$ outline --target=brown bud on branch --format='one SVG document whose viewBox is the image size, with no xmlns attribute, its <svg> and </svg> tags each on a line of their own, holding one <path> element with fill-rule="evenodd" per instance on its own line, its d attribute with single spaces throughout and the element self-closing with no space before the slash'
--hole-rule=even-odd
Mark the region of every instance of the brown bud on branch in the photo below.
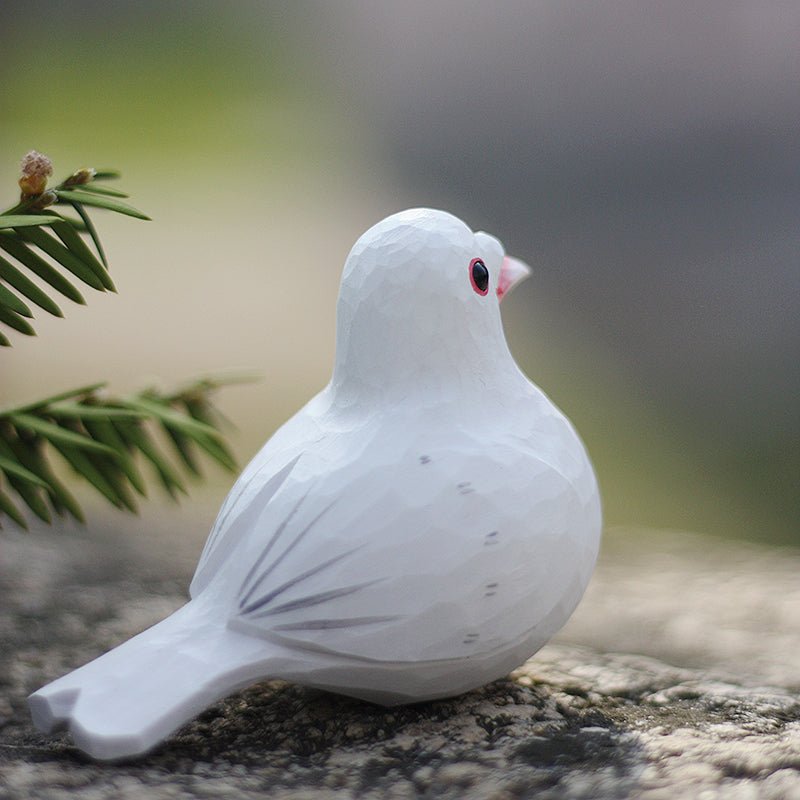
<svg viewBox="0 0 800 800">
<path fill-rule="evenodd" d="M 93 168 L 82 168 L 74 173 L 68 178 L 66 180 L 63 185 L 66 187 L 86 184 L 93 180 L 96 174 L 96 170 Z"/>
<path fill-rule="evenodd" d="M 46 189 L 47 180 L 53 173 L 52 163 L 48 157 L 36 151 L 32 150 L 24 156 L 21 162 L 21 169 L 22 175 L 18 182 L 24 199 L 39 195 Z"/>
</svg>

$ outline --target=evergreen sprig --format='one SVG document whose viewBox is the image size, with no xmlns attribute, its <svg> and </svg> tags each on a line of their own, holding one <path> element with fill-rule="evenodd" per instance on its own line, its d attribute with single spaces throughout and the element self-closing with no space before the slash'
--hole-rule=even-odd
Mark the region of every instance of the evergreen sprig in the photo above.
<svg viewBox="0 0 800 800">
<path fill-rule="evenodd" d="M 202 380 L 172 394 L 151 389 L 123 398 L 106 395 L 101 384 L 80 388 L 22 406 L 0 411 L 0 522 L 4 514 L 26 528 L 25 517 L 19 507 L 20 501 L 39 518 L 49 523 L 54 513 L 60 516 L 69 515 L 82 522 L 86 520 L 78 503 L 50 466 L 50 457 L 55 453 L 77 474 L 119 509 L 137 512 L 136 495 L 146 496 L 146 484 L 139 467 L 145 461 L 166 491 L 175 499 L 186 492 L 185 474 L 200 477 L 199 453 L 203 452 L 226 470 L 234 471 L 237 465 L 220 431 L 222 419 L 210 400 L 213 391 L 229 381 Z M 182 471 L 178 469 L 168 454 L 170 448 Z M 16 493 L 16 500 L 9 495 L 9 489 Z"/>
<path fill-rule="evenodd" d="M 31 323 L 34 313 L 27 301 L 54 316 L 63 317 L 63 313 L 52 295 L 61 295 L 78 304 L 86 304 L 84 297 L 65 272 L 90 288 L 102 292 L 116 290 L 108 271 L 108 264 L 100 239 L 86 208 L 100 208 L 146 220 L 147 216 L 123 201 L 125 193 L 107 186 L 103 182 L 120 177 L 117 171 L 85 168 L 75 172 L 52 188 L 47 188 L 47 179 L 52 173 L 52 166 L 46 157 L 33 151 L 23 158 L 20 202 L 0 215 L 0 323 L 24 335 L 35 336 L 35 329 Z M 0 330 L 0 346 L 10 346 L 12 341 Z M 62 213 L 55 208 L 71 208 L 77 216 Z M 30 279 L 33 275 L 40 280 L 40 284 Z"/>
<path fill-rule="evenodd" d="M 202 453 L 229 471 L 237 466 L 220 430 L 222 418 L 210 399 L 214 391 L 231 380 L 207 379 L 170 394 L 151 389 L 126 397 L 113 397 L 104 392 L 104 383 L 83 387 L 0 412 L 0 528 L 5 517 L 27 529 L 24 507 L 49 524 L 55 514 L 85 521 L 81 507 L 50 465 L 54 454 L 116 508 L 136 512 L 136 495 L 146 495 L 146 485 L 139 466 L 145 461 L 171 498 L 186 493 L 185 476 L 200 476 L 198 455 Z M 22 161 L 21 195 L 19 203 L 0 215 L 0 323 L 25 335 L 36 335 L 30 320 L 34 315 L 25 299 L 54 316 L 64 316 L 51 295 L 59 294 L 81 305 L 86 301 L 66 273 L 93 289 L 103 292 L 116 290 L 108 272 L 108 261 L 87 208 L 108 210 L 144 220 L 149 218 L 122 200 L 127 195 L 100 182 L 120 176 L 115 170 L 80 169 L 51 189 L 46 187 L 53 168 L 48 158 L 32 150 Z M 55 211 L 54 206 L 70 206 L 76 217 Z M 0 330 L 0 345 L 9 346 L 11 342 Z"/>
</svg>

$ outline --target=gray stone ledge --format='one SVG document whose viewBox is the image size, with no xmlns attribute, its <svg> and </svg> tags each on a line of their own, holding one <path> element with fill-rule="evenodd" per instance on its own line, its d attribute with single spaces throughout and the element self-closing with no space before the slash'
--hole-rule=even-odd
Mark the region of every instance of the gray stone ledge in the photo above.
<svg viewBox="0 0 800 800">
<path fill-rule="evenodd" d="M 507 679 L 455 699 L 390 710 L 279 682 L 261 683 L 211 708 L 148 757 L 131 763 L 99 766 L 88 761 L 65 738 L 40 736 L 30 725 L 24 703 L 25 694 L 164 616 L 180 604 L 191 557 L 159 558 L 157 546 L 126 533 L 58 534 L 45 531 L 26 536 L 3 532 L 0 571 L 0 799 L 123 798 L 450 798 L 670 798 L 800 800 L 800 594 L 800 555 L 788 549 L 780 552 L 687 536 L 611 534 L 588 596 L 565 633 Z"/>
</svg>

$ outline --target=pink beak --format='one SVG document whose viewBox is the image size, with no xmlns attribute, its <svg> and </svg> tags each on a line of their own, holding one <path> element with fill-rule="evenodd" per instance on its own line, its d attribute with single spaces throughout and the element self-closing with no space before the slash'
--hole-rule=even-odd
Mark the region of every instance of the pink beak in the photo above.
<svg viewBox="0 0 800 800">
<path fill-rule="evenodd" d="M 503 260 L 500 271 L 497 289 L 498 298 L 502 300 L 514 287 L 531 273 L 531 269 L 523 262 L 517 259 L 506 256 Z"/>
</svg>

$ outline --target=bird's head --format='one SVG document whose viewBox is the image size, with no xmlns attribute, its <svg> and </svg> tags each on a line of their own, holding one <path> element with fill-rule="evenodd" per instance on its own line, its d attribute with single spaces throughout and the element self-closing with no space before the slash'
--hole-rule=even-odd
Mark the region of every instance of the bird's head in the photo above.
<svg viewBox="0 0 800 800">
<path fill-rule="evenodd" d="M 333 388 L 407 394 L 415 389 L 430 390 L 481 381 L 505 359 L 512 362 L 504 339 L 498 302 L 530 272 L 527 265 L 506 256 L 499 240 L 483 232 L 473 232 L 466 224 L 449 213 L 428 209 L 413 209 L 391 215 L 368 230 L 354 245 L 344 267 L 337 309 L 337 349 Z"/>
</svg>

